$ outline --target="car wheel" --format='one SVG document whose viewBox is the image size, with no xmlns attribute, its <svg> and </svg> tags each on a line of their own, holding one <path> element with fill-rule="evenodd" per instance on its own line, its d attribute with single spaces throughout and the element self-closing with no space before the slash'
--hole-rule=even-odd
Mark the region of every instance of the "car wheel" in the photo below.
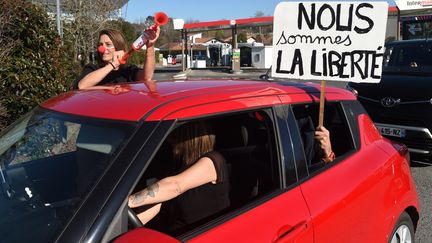
<svg viewBox="0 0 432 243">
<path fill-rule="evenodd" d="M 142 227 L 144 226 L 140 220 L 132 209 L 128 207 L 127 209 L 128 211 L 128 219 L 130 226 L 134 227 L 132 228 L 137 228 Z"/>
<path fill-rule="evenodd" d="M 389 242 L 392 243 L 411 243 L 415 242 L 414 235 L 414 228 L 413 223 L 409 215 L 405 212 L 403 212 L 396 223 L 396 224 L 392 232 L 392 234 Z"/>
</svg>

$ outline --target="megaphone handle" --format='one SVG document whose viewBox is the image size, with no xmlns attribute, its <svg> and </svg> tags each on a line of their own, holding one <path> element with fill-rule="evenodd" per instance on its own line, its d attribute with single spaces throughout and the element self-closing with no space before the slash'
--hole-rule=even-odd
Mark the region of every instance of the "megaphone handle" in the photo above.
<svg viewBox="0 0 432 243">
<path fill-rule="evenodd" d="M 119 62 L 121 63 L 119 64 L 125 64 L 129 56 L 133 51 L 133 49 L 131 49 L 126 53 L 125 54 Z"/>
<path fill-rule="evenodd" d="M 157 31 L 157 29 L 159 25 L 157 23 L 153 24 L 150 28 L 154 31 Z"/>
</svg>

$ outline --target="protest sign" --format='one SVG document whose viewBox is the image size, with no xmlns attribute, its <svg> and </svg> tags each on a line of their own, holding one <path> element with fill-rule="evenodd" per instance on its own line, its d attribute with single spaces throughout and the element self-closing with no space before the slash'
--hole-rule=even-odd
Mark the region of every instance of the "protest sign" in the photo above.
<svg viewBox="0 0 432 243">
<path fill-rule="evenodd" d="M 380 81 L 381 76 L 388 8 L 388 2 L 282 2 L 277 5 L 274 16 L 272 77 L 296 79 L 362 82 L 376 83 Z"/>
</svg>

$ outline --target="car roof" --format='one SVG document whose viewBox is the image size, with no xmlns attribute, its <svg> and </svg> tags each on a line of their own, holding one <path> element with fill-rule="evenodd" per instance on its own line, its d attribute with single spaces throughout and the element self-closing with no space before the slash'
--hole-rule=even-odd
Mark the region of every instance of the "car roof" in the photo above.
<svg viewBox="0 0 432 243">
<path fill-rule="evenodd" d="M 249 99 L 259 96 L 273 97 L 269 102 L 278 103 L 290 103 L 303 102 L 308 99 L 319 100 L 320 85 L 312 83 L 299 83 L 287 81 L 279 81 L 275 82 L 246 80 L 204 80 L 173 81 L 163 81 L 157 82 L 157 93 L 150 93 L 144 83 L 126 83 L 119 86 L 127 92 L 114 93 L 111 89 L 96 89 L 71 91 L 50 99 L 40 105 L 44 108 L 64 113 L 99 118 L 118 120 L 137 121 L 142 119 L 149 120 L 172 119 L 181 118 L 172 113 L 176 110 L 207 104 L 213 104 L 217 107 L 218 102 L 236 99 Z M 326 100 L 355 100 L 354 95 L 347 90 L 326 86 Z M 242 108 L 266 105 L 258 103 L 254 105 L 253 101 L 241 104 Z"/>
<path fill-rule="evenodd" d="M 432 42 L 432 40 L 428 39 L 411 39 L 409 40 L 401 40 L 393 41 L 386 43 L 386 46 L 390 46 L 407 45 L 411 45 L 424 43 L 428 43 Z"/>
</svg>

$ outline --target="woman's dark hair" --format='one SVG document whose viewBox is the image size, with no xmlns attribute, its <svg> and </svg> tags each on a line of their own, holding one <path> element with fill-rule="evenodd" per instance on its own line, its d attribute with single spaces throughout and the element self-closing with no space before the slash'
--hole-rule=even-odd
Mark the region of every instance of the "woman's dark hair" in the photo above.
<svg viewBox="0 0 432 243">
<path fill-rule="evenodd" d="M 208 124 L 202 121 L 188 123 L 179 127 L 170 134 L 170 138 L 173 144 L 173 149 L 174 157 L 184 163 L 188 166 L 194 163 L 199 158 L 203 155 L 208 152 L 213 151 L 215 143 L 215 136 L 212 131 Z"/>
<path fill-rule="evenodd" d="M 124 36 L 120 31 L 113 29 L 104 29 L 100 31 L 99 36 L 99 40 L 102 35 L 106 35 L 110 38 L 113 43 L 116 50 L 117 51 L 122 50 L 127 53 L 128 49 L 125 37 Z M 103 61 L 101 56 L 99 52 L 98 51 L 97 60 L 99 64 L 103 64 Z"/>
</svg>

